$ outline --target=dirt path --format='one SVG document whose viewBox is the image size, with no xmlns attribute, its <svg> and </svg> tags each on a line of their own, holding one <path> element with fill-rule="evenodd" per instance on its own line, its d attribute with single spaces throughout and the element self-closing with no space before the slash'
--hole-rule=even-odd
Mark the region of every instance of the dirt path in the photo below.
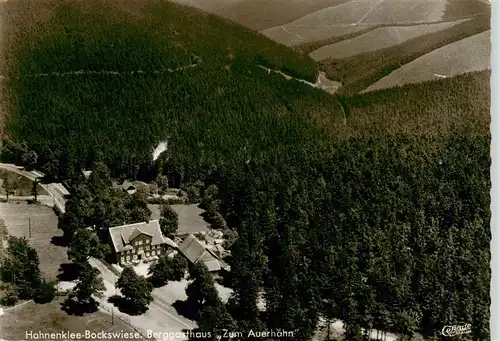
<svg viewBox="0 0 500 341">
<path fill-rule="evenodd" d="M 22 78 L 32 78 L 47 77 L 51 76 L 62 77 L 84 75 L 105 75 L 116 76 L 125 75 L 148 74 L 153 74 L 170 73 L 183 71 L 192 68 L 199 66 L 202 62 L 201 57 L 194 55 L 192 56 L 198 61 L 192 64 L 172 69 L 166 68 L 155 70 L 148 71 L 140 70 L 122 71 L 102 70 L 98 71 L 94 70 L 82 70 L 63 72 L 38 73 L 34 74 L 29 74 L 23 75 Z M 0 79 L 7 79 L 12 78 L 6 76 L 0 75 Z M 21 78 L 21 77 L 11 77 L 17 79 Z"/>
</svg>

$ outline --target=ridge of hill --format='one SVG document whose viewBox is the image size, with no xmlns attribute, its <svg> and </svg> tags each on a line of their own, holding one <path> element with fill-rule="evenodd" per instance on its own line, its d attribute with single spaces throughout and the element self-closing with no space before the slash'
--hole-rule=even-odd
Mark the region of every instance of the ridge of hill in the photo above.
<svg viewBox="0 0 500 341">
<path fill-rule="evenodd" d="M 192 8 L 156 0 L 149 1 L 146 6 L 142 3 L 99 0 L 88 2 L 53 0 L 45 0 L 41 10 L 32 8 L 30 2 L 6 3 L 1 5 L 4 42 L 8 48 L 3 54 L 4 60 L 0 66 L 1 72 L 38 73 L 58 71 L 62 72 L 82 70 L 125 70 L 174 68 L 191 63 L 192 55 L 198 56 L 213 66 L 223 67 L 235 60 L 242 60 L 263 65 L 309 81 L 315 81 L 318 72 L 314 61 L 241 26 Z M 210 31 L 203 29 L 210 26 Z M 32 12 L 39 13 L 37 17 Z M 34 20 L 36 24 L 29 25 Z"/>
</svg>

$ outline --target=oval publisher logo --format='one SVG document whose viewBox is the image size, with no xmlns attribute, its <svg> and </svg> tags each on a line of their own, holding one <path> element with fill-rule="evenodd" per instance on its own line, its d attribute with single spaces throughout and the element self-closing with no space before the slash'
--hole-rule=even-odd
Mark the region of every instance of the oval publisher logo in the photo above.
<svg viewBox="0 0 500 341">
<path fill-rule="evenodd" d="M 465 324 L 463 325 L 454 325 L 444 326 L 441 332 L 442 335 L 448 337 L 452 337 L 458 335 L 467 334 L 472 332 L 471 324 Z"/>
</svg>

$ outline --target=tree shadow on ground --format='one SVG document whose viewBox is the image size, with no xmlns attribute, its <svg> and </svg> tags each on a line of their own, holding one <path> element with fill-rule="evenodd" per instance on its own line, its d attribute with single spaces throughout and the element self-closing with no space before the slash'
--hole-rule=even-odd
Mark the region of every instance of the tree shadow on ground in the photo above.
<svg viewBox="0 0 500 341">
<path fill-rule="evenodd" d="M 105 262 L 109 264 L 116 264 L 116 255 L 111 252 L 107 253 L 106 254 L 104 257 Z"/>
<path fill-rule="evenodd" d="M 92 313 L 98 311 L 98 303 L 92 299 L 88 302 L 79 302 L 73 299 L 68 297 L 65 301 L 61 303 L 61 309 L 69 315 L 82 316 L 86 314 Z"/>
<path fill-rule="evenodd" d="M 221 271 L 213 280 L 222 286 L 229 288 L 232 288 L 232 284 L 233 280 L 229 271 Z"/>
<path fill-rule="evenodd" d="M 51 244 L 56 245 L 54 246 L 66 247 L 69 245 L 69 241 L 66 237 L 62 236 L 53 236 L 51 239 Z"/>
<path fill-rule="evenodd" d="M 196 316 L 196 311 L 195 306 L 188 301 L 184 301 L 178 300 L 177 301 L 173 303 L 173 306 L 176 310 L 178 314 L 185 317 L 190 320 L 195 320 Z"/>
<path fill-rule="evenodd" d="M 140 315 L 144 313 L 148 310 L 148 306 L 140 306 L 136 305 L 132 302 L 124 297 L 119 295 L 114 295 L 110 297 L 109 296 L 108 302 L 112 303 L 115 307 L 117 307 L 120 312 L 125 313 L 129 315 L 135 316 Z"/>
<path fill-rule="evenodd" d="M 206 222 L 210 224 L 214 223 L 213 222 L 208 212 L 205 211 L 200 214 L 200 215 L 203 219 Z"/>
<path fill-rule="evenodd" d="M 167 281 L 158 279 L 153 277 L 154 276 L 151 276 L 146 278 L 146 279 L 153 287 L 154 288 L 159 288 L 164 286 L 168 284 Z"/>
<path fill-rule="evenodd" d="M 79 269 L 77 265 L 73 263 L 62 263 L 59 268 L 59 272 L 60 272 L 57 276 L 57 278 L 61 281 L 73 281 L 77 279 L 78 277 Z"/>
</svg>

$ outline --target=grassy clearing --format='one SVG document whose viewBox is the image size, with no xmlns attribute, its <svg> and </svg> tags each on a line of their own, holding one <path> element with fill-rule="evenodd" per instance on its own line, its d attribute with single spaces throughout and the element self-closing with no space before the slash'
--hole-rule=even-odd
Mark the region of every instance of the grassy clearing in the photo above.
<svg viewBox="0 0 500 341">
<path fill-rule="evenodd" d="M 366 29 L 366 26 L 376 27 L 380 25 L 403 24 L 434 22 L 441 21 L 443 12 L 445 8 L 445 3 L 437 1 L 432 2 L 422 1 L 414 1 L 410 7 L 407 2 L 385 0 L 376 3 L 369 1 L 350 1 L 337 6 L 323 9 L 310 14 L 288 24 L 262 31 L 266 36 L 287 46 L 291 46 L 328 39 L 332 37 L 344 35 Z"/>
<path fill-rule="evenodd" d="M 2 169 L 0 169 L 0 195 L 6 195 L 5 183 L 6 185 L 6 180 L 13 186 L 14 192 L 12 195 L 19 196 L 32 196 L 32 191 L 33 181 L 25 177 L 15 173 Z M 46 191 L 39 185 L 37 187 L 38 195 L 47 195 Z"/>
<path fill-rule="evenodd" d="M 62 237 L 62 231 L 57 228 L 58 221 L 56 216 L 51 208 L 40 205 L 32 205 L 24 203 L 14 204 L 0 203 L 0 212 L 9 234 L 18 237 L 27 237 L 30 246 L 36 250 L 40 260 L 40 268 L 44 277 L 49 281 L 54 281 L 59 273 L 59 268 L 62 263 L 69 263 L 66 252 L 66 248 L 57 245 L 58 237 Z M 30 235 L 30 224 L 31 226 L 31 238 Z"/>
<path fill-rule="evenodd" d="M 449 77 L 475 71 L 490 69 L 490 55 L 491 47 L 490 43 L 491 31 L 484 32 L 458 41 L 424 55 L 397 69 L 387 76 L 366 88 L 363 92 L 378 90 L 411 83 L 424 82 L 444 76 Z M 463 53 L 463 51 L 470 51 L 474 53 Z"/>
<path fill-rule="evenodd" d="M 308 43 L 304 43 L 290 47 L 303 54 L 309 54 L 314 51 L 324 46 L 329 45 L 335 44 L 347 40 L 352 39 L 382 27 L 386 27 L 386 25 L 379 25 L 371 26 L 366 27 L 366 28 L 342 35 L 336 36 L 326 39 L 312 42 Z"/>
<path fill-rule="evenodd" d="M 346 40 L 333 44 L 323 46 L 316 50 L 312 51 L 309 55 L 313 60 L 320 61 L 331 58 L 338 59 L 342 59 L 350 57 L 357 54 L 370 52 L 398 45 L 410 40 L 424 35 L 434 33 L 446 29 L 463 22 L 463 20 L 458 21 L 432 24 L 427 24 L 408 26 L 389 26 L 378 28 L 354 38 Z"/>
<path fill-rule="evenodd" d="M 339 60 L 330 59 L 320 63 L 320 68 L 325 71 L 329 78 L 341 81 L 345 85 L 340 90 L 340 94 L 349 94 L 356 93 L 364 89 L 390 73 L 401 66 L 419 57 L 436 49 L 462 39 L 485 31 L 490 28 L 489 17 L 482 15 L 442 31 L 425 35 L 395 46 L 384 49 L 362 54 Z"/>
<path fill-rule="evenodd" d="M 50 303 L 41 305 L 29 302 L 18 307 L 7 310 L 0 320 L 0 328 L 2 331 L 2 337 L 8 340 L 20 340 L 29 339 L 25 333 L 31 331 L 35 333 L 39 331 L 45 333 L 57 333 L 63 331 L 70 331 L 76 333 L 85 333 L 86 330 L 95 333 L 103 331 L 108 332 L 119 333 L 122 331 L 128 333 L 134 333 L 133 329 L 117 318 L 114 319 L 114 324 L 112 324 L 111 315 L 99 311 L 94 313 L 81 316 L 68 315 L 60 309 L 60 304 L 64 301 L 65 297 L 61 297 Z M 142 338 L 131 338 L 127 340 L 145 340 Z M 119 339 L 119 336 L 114 339 Z"/>
<path fill-rule="evenodd" d="M 224 0 L 174 0 L 174 2 L 191 6 L 220 16 L 240 24 L 253 30 L 261 30 L 288 23 L 312 12 L 348 1 L 349 0 L 317 0 L 313 1 L 291 0 L 285 2 L 277 0 L 234 0 L 230 1 Z"/>
</svg>

